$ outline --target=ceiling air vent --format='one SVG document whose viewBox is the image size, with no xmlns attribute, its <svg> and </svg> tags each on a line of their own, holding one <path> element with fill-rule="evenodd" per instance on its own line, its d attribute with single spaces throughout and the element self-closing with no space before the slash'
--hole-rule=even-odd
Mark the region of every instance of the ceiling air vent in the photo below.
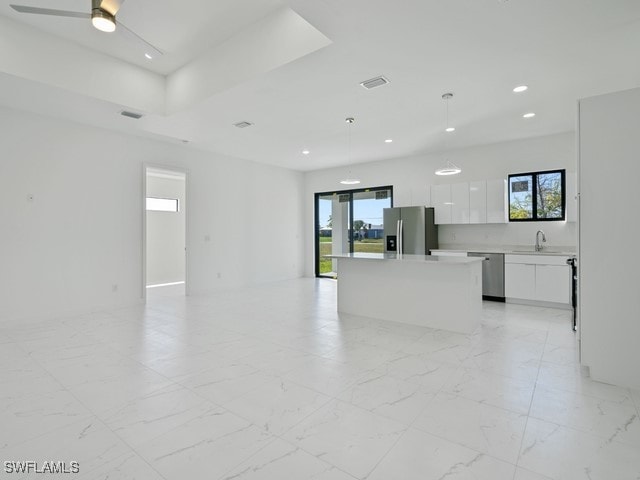
<svg viewBox="0 0 640 480">
<path fill-rule="evenodd" d="M 119 113 L 123 116 L 131 118 L 136 119 L 136 120 L 142 118 L 143 116 L 142 114 L 128 111 L 122 111 Z"/>
<path fill-rule="evenodd" d="M 254 125 L 251 123 L 246 121 L 242 121 L 242 122 L 235 123 L 234 126 L 238 128 L 244 128 Z"/>
<path fill-rule="evenodd" d="M 364 81 L 359 84 L 366 89 L 371 89 L 384 85 L 388 84 L 389 82 L 385 77 L 381 76 Z"/>
</svg>

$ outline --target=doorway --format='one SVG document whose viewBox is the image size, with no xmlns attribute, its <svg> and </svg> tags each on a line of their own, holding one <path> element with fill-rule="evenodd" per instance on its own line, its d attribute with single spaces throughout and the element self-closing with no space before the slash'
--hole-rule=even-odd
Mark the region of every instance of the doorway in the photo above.
<svg viewBox="0 0 640 480">
<path fill-rule="evenodd" d="M 337 278 L 336 261 L 326 257 L 324 255 L 360 252 L 367 253 L 384 253 L 383 236 L 383 210 L 393 206 L 393 186 L 360 189 L 319 193 L 315 193 L 315 272 L 317 277 Z"/>
<path fill-rule="evenodd" d="M 170 168 L 145 166 L 144 206 L 145 210 L 145 242 L 144 283 L 145 297 L 149 294 L 167 296 L 182 296 L 186 294 L 186 231 L 187 209 L 187 172 Z"/>
</svg>

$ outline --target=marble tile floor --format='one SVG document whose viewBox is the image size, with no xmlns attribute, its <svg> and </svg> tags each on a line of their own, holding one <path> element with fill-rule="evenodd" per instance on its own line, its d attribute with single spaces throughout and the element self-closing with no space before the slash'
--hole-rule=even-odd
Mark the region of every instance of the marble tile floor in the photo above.
<svg viewBox="0 0 640 480">
<path fill-rule="evenodd" d="M 38 322 L 0 324 L 0 446 L 2 461 L 78 461 L 81 467 L 78 475 L 46 475 L 80 479 L 347 480 L 467 480 L 640 480 L 640 392 L 593 382 L 579 365 L 569 311 L 484 302 L 482 326 L 473 336 L 336 314 L 336 283 L 330 280 L 300 279 L 205 296 L 184 297 L 173 287 L 150 290 L 148 302 L 143 306 Z M 39 478 L 43 476 L 1 471 L 0 478 Z"/>
</svg>

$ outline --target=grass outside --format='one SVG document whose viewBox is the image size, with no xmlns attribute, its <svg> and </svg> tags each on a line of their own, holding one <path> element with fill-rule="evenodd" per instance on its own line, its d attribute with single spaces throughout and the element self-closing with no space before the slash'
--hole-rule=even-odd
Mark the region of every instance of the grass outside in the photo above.
<svg viewBox="0 0 640 480">
<path fill-rule="evenodd" d="M 332 271 L 332 259 L 322 257 L 325 255 L 330 255 L 332 252 L 332 243 L 324 241 L 321 236 L 320 243 L 320 274 L 324 274 L 328 273 Z"/>
<path fill-rule="evenodd" d="M 330 272 L 333 270 L 332 265 L 332 260 L 328 258 L 323 258 L 324 255 L 330 255 L 332 252 L 332 245 L 330 237 L 320 237 L 320 274 L 325 274 Z M 383 253 L 384 250 L 383 239 L 365 239 L 354 242 L 354 251 L 360 253 Z M 322 239 L 324 238 L 329 238 L 329 242 Z"/>
</svg>

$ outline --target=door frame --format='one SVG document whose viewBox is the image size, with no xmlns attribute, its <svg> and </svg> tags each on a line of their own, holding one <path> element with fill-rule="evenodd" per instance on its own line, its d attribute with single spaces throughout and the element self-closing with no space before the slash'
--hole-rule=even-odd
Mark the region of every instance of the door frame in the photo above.
<svg viewBox="0 0 640 480">
<path fill-rule="evenodd" d="M 185 213 L 185 252 L 184 256 L 185 268 L 185 296 L 190 295 L 189 284 L 189 263 L 190 217 L 191 200 L 189 184 L 190 182 L 190 173 L 188 169 L 182 166 L 145 162 L 142 163 L 142 197 L 141 201 L 142 217 L 142 240 L 141 244 L 142 260 L 142 275 L 141 298 L 146 304 L 147 294 L 147 290 L 146 286 L 147 280 L 147 212 L 146 208 L 147 188 L 147 175 L 148 169 L 157 169 L 184 174 L 185 178 L 185 202 L 186 206 Z"/>
<path fill-rule="evenodd" d="M 318 192 L 314 193 L 314 257 L 314 273 L 316 278 L 334 278 L 332 277 L 320 274 L 320 242 L 318 241 L 320 228 L 319 221 L 319 198 L 323 196 L 328 196 L 336 194 L 350 194 L 349 205 L 349 221 L 348 230 L 353 235 L 353 226 L 354 220 L 353 215 L 354 205 L 353 194 L 370 191 L 387 190 L 390 192 L 390 203 L 393 208 L 393 185 L 386 186 L 366 187 L 357 189 L 335 190 L 324 192 Z M 353 239 L 350 239 L 349 244 L 350 253 L 353 253 Z"/>
</svg>

